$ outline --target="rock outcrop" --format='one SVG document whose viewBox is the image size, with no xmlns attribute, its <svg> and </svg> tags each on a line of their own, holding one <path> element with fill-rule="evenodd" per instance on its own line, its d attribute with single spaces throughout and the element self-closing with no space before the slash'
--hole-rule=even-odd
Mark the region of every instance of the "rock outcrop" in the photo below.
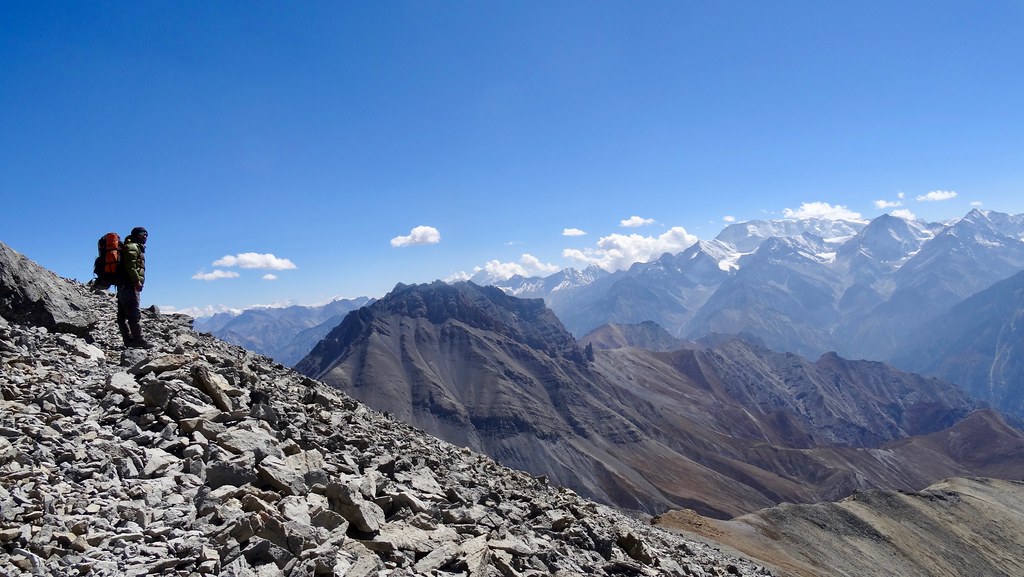
<svg viewBox="0 0 1024 577">
<path fill-rule="evenodd" d="M 74 283 L 52 279 L 28 261 L 15 261 L 18 282 L 50 282 L 64 300 L 96 315 L 87 338 L 48 329 L 34 319 L 3 310 L 0 322 L 0 575 L 149 575 L 257 577 L 419 575 L 513 576 L 540 575 L 768 575 L 768 570 L 696 541 L 683 539 L 551 485 L 546 480 L 500 466 L 487 457 L 441 441 L 370 409 L 333 389 L 240 348 L 192 331 L 186 316 L 147 314 L 143 321 L 154 350 L 122 350 L 113 323 L 114 299 Z"/>
<path fill-rule="evenodd" d="M 39 326 L 58 331 L 84 335 L 95 325 L 97 319 L 88 301 L 77 291 L 71 289 L 68 283 L 50 271 L 42 268 L 0 241 L 0 315 L 13 322 Z"/>
</svg>

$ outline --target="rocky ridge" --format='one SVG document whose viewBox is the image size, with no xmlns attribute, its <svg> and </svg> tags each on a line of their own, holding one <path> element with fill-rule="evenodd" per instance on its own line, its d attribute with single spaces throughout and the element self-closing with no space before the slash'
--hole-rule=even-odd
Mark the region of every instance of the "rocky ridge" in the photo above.
<svg viewBox="0 0 1024 577">
<path fill-rule="evenodd" d="M 368 408 L 335 390 L 277 365 L 269 359 L 192 330 L 186 317 L 148 312 L 143 320 L 148 339 L 158 345 L 152 350 L 122 350 L 113 323 L 114 299 L 63 279 L 53 288 L 99 319 L 83 337 L 5 319 L 11 311 L 0 307 L 0 550 L 0 575 L 155 575 L 261 577 L 329 575 L 760 575 L 769 570 L 699 542 L 682 539 L 521 472 L 502 467 L 486 457 L 441 441 Z M 43 274 L 27 260 L 21 277 Z M 14 289 L 0 285 L 0 298 Z M 29 306 L 47 307 L 45 298 Z"/>
</svg>

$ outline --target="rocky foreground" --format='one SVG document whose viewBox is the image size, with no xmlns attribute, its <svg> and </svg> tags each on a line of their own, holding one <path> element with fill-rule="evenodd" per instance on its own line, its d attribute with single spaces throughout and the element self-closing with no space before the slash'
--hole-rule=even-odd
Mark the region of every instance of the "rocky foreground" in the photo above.
<svg viewBox="0 0 1024 577">
<path fill-rule="evenodd" d="M 702 543 L 681 538 L 547 484 L 545 480 L 499 466 L 489 458 L 446 443 L 369 409 L 335 390 L 239 348 L 192 331 L 188 317 L 150 313 L 142 321 L 154 350 L 123 350 L 113 322 L 114 306 L 110 295 L 89 293 L 84 286 L 57 279 L 64 300 L 96 312 L 87 332 L 81 336 L 0 318 L 0 575 L 220 575 L 240 577 L 414 575 L 524 576 L 529 575 L 769 575 L 766 569 Z M 7 319 L 23 318 L 0 307 Z"/>
</svg>

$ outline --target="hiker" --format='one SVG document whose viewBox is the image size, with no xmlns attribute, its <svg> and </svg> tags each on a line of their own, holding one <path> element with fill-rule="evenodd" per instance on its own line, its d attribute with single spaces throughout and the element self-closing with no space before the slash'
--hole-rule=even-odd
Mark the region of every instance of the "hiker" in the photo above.
<svg viewBox="0 0 1024 577">
<path fill-rule="evenodd" d="M 145 280 L 145 247 L 148 237 L 148 231 L 142 227 L 135 227 L 124 241 L 121 251 L 121 263 L 123 274 L 117 284 L 117 324 L 125 345 L 132 348 L 152 348 L 153 346 L 142 337 L 140 299 Z"/>
</svg>

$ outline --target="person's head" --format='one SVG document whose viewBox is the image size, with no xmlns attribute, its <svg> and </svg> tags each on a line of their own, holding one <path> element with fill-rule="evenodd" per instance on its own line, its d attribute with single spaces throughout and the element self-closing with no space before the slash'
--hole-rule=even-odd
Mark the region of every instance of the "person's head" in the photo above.
<svg viewBox="0 0 1024 577">
<path fill-rule="evenodd" d="M 141 244 L 145 244 L 148 238 L 148 231 L 143 227 L 134 227 L 131 232 L 130 235 L 133 240 Z"/>
</svg>

